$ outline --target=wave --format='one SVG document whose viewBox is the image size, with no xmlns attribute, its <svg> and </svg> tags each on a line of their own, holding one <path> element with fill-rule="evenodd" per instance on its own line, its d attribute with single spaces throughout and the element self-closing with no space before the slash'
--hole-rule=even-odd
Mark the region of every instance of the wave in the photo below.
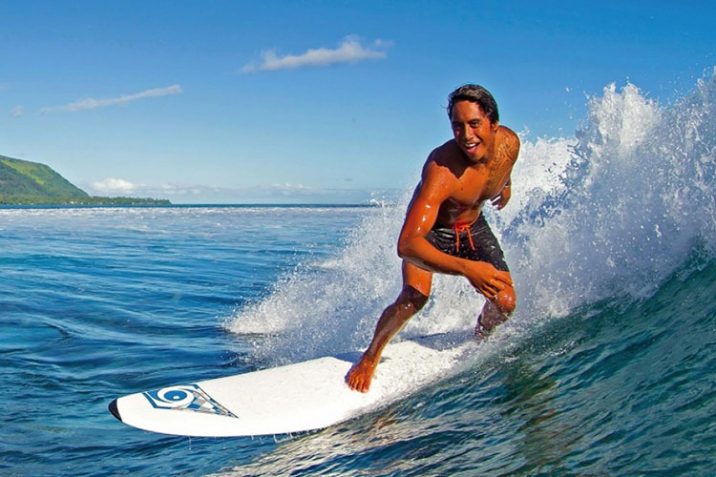
<svg viewBox="0 0 716 477">
<path fill-rule="evenodd" d="M 605 87 L 602 97 L 590 99 L 588 119 L 570 146 L 571 158 L 552 190 L 526 193 L 531 198 L 512 220 L 501 228 L 508 256 L 517 258 L 516 281 L 522 285 L 521 306 L 530 313 L 563 314 L 577 305 L 621 293 L 636 297 L 649 296 L 662 280 L 687 260 L 694 247 L 703 247 L 713 254 L 716 243 L 716 197 L 713 190 L 716 167 L 714 100 L 716 74 L 697 83 L 696 91 L 665 108 L 643 95 L 636 86 L 629 84 L 620 91 L 613 84 Z"/>
<path fill-rule="evenodd" d="M 640 475 L 650 472 L 666 475 L 712 476 L 714 429 L 712 416 L 716 395 L 713 386 L 716 363 L 716 303 L 713 299 L 716 288 L 716 260 L 694 257 L 666 280 L 650 298 L 626 304 L 619 298 L 586 305 L 560 319 L 552 320 L 518 340 L 500 339 L 492 354 L 484 353 L 485 344 L 475 348 L 482 358 L 469 357 L 469 368 L 450 372 L 451 376 L 387 407 L 383 411 L 292 439 L 282 439 L 278 447 L 247 464 L 223 470 L 211 476 L 276 475 L 400 475 Z"/>
<path fill-rule="evenodd" d="M 694 91 L 671 104 L 661 105 L 630 83 L 619 90 L 614 83 L 605 87 L 601 95 L 588 100 L 588 116 L 572 138 L 523 139 L 523 147 L 513 173 L 513 199 L 506 209 L 497 212 L 486 205 L 485 213 L 501 241 L 517 287 L 519 307 L 510 327 L 530 326 L 600 299 L 622 295 L 637 300 L 650 296 L 667 277 L 686 263 L 696 248 L 711 257 L 716 249 L 716 197 L 713 186 L 716 173 L 715 73 L 698 81 Z M 399 260 L 395 253 L 395 243 L 410 195 L 407 191 L 399 204 L 379 210 L 365 218 L 338 257 L 304 265 L 280 280 L 267 298 L 239 310 L 227 323 L 228 330 L 251 337 L 256 358 L 274 365 L 366 346 L 380 313 L 400 290 Z M 403 336 L 471 328 L 484 300 L 462 278 L 436 275 L 430 305 L 410 322 Z"/>
</svg>

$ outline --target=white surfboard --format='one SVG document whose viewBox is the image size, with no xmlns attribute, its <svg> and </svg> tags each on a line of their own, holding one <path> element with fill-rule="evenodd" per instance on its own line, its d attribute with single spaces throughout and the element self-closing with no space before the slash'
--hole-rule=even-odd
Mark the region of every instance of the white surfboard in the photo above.
<svg viewBox="0 0 716 477">
<path fill-rule="evenodd" d="M 144 430 L 172 435 L 216 437 L 270 435 L 308 431 L 327 427 L 360 415 L 390 403 L 424 385 L 445 376 L 446 371 L 455 367 L 460 357 L 474 342 L 463 335 L 439 335 L 412 341 L 405 341 L 387 346 L 368 393 L 353 392 L 345 383 L 345 377 L 356 358 L 324 357 L 304 362 L 184 385 L 171 386 L 157 390 L 133 394 L 116 399 L 108 406 L 113 415 L 126 424 Z"/>
</svg>

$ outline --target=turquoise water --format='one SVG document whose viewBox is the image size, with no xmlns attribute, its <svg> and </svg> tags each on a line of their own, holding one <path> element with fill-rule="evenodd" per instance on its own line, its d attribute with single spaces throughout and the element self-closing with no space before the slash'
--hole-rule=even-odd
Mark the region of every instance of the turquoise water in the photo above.
<svg viewBox="0 0 716 477">
<path fill-rule="evenodd" d="M 714 475 L 716 442 L 716 374 L 716 262 L 712 262 L 664 286 L 649 300 L 631 303 L 616 299 L 587 306 L 565 317 L 500 341 L 488 357 L 456 376 L 432 386 L 383 411 L 309 436 L 285 442 L 251 463 L 225 475 L 559 475 L 687 475 Z"/>
<path fill-rule="evenodd" d="M 693 92 L 671 105 L 658 105 L 631 86 L 605 89 L 603 96 L 590 100 L 589 116 L 573 139 L 526 139 L 513 178 L 513 198 L 506 210 L 486 213 L 504 247 L 518 291 L 518 310 L 510 322 L 447 373 L 436 373 L 436 380 L 369 414 L 320 431 L 294 436 L 219 439 L 164 436 L 132 429 L 115 420 L 106 409 L 112 399 L 125 394 L 244 372 L 365 347 L 380 312 L 401 287 L 395 242 L 410 192 L 397 204 L 378 207 L 225 207 L 0 209 L 0 404 L 3 426 L 0 435 L 0 475 L 37 476 L 273 475 L 658 476 L 712 476 L 716 470 L 716 199 L 715 78 L 700 81 Z M 439 276 L 429 305 L 409 323 L 398 339 L 440 332 L 469 331 L 483 302 L 462 278 Z"/>
<path fill-rule="evenodd" d="M 647 298 L 612 297 L 578 307 L 567 315 L 543 321 L 524 321 L 496 336 L 475 359 L 453 375 L 375 413 L 318 432 L 299 436 L 221 439 L 169 437 L 136 430 L 116 422 L 105 407 L 117 395 L 251 370 L 275 362 L 293 360 L 278 338 L 230 331 L 238 322 L 254 320 L 252 305 L 272 303 L 281 292 L 309 279 L 319 283 L 340 265 L 341 256 L 349 255 L 351 237 L 359 224 L 384 223 L 392 218 L 384 209 L 179 208 L 169 209 L 0 210 L 2 224 L 0 355 L 4 431 L 0 440 L 0 475 L 509 475 L 712 475 L 716 445 L 716 261 L 697 251 Z M 324 339 L 340 348 L 342 340 L 286 331 L 305 354 L 320 354 Z M 344 320 L 354 322 L 356 348 L 372 329 L 355 318 L 364 316 L 358 311 Z M 406 334 L 422 333 L 434 317 L 420 317 Z M 323 324 L 339 323 L 339 318 L 323 316 Z M 312 294 L 294 307 L 317 300 Z"/>
<path fill-rule="evenodd" d="M 121 425 L 106 410 L 111 398 L 130 392 L 241 372 L 256 367 L 245 339 L 226 331 L 224 324 L 243 304 L 269 294 L 278 277 L 304 262 L 316 261 L 337 253 L 343 236 L 371 209 L 319 208 L 213 208 L 0 210 L 0 381 L 4 431 L 0 437 L 0 475 L 115 475 L 200 474 L 265 453 L 276 446 L 272 439 L 235 441 L 178 439 L 145 433 Z"/>
</svg>

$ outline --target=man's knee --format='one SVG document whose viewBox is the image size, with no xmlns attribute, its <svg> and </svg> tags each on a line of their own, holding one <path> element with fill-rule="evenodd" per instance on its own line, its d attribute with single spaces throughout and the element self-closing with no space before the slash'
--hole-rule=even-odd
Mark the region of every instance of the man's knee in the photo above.
<svg viewBox="0 0 716 477">
<path fill-rule="evenodd" d="M 401 303 L 405 306 L 411 306 L 415 312 L 420 311 L 424 307 L 427 302 L 429 297 L 414 288 L 410 286 L 407 286 L 402 290 L 400 299 Z"/>
<path fill-rule="evenodd" d="M 516 294 L 512 288 L 508 288 L 499 292 L 494 299 L 494 303 L 499 310 L 501 312 L 508 315 L 514 311 L 516 307 Z"/>
</svg>

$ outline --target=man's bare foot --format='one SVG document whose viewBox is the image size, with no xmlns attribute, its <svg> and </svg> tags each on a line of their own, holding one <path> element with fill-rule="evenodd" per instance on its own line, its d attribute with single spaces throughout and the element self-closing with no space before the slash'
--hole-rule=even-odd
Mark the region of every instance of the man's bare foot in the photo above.
<svg viewBox="0 0 716 477">
<path fill-rule="evenodd" d="M 483 340 L 487 338 L 490 334 L 491 330 L 485 327 L 482 322 L 482 313 L 478 317 L 476 326 L 474 332 L 475 337 L 479 340 Z"/>
<path fill-rule="evenodd" d="M 495 327 L 505 322 L 509 318 L 509 314 L 500 310 L 497 305 L 490 301 L 487 301 L 478 317 L 475 332 L 475 337 L 479 339 L 486 339 L 491 334 Z"/>
<path fill-rule="evenodd" d="M 376 366 L 376 363 L 367 359 L 363 356 L 358 363 L 357 363 L 351 368 L 346 377 L 346 382 L 351 389 L 365 393 L 369 390 Z"/>
<path fill-rule="evenodd" d="M 489 309 L 487 314 L 485 309 L 478 317 L 474 333 L 476 338 L 482 340 L 488 338 L 494 329 L 494 328 L 503 323 L 507 320 L 508 316 L 498 312 L 496 313 L 490 313 Z"/>
</svg>

